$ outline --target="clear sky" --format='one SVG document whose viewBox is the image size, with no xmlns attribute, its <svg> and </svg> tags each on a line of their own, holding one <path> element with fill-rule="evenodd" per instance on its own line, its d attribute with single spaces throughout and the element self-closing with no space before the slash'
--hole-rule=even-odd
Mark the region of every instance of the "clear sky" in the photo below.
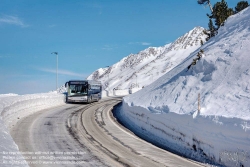
<svg viewBox="0 0 250 167">
<path fill-rule="evenodd" d="M 209 7 L 198 5 L 196 0 L 91 0 L 1 0 L 0 9 L 0 94 L 9 93 L 25 94 L 47 92 L 56 88 L 56 55 L 50 53 L 58 52 L 59 61 L 58 74 L 58 85 L 61 86 L 68 80 L 73 79 L 84 79 L 95 70 L 102 67 L 110 66 L 131 53 L 136 53 L 151 46 L 162 46 L 173 41 L 195 27 L 200 26 L 207 28 L 208 20 L 206 13 L 210 13 Z M 236 0 L 227 0 L 229 7 L 235 7 L 238 1 Z M 211 0 L 212 5 L 218 1 Z"/>
</svg>

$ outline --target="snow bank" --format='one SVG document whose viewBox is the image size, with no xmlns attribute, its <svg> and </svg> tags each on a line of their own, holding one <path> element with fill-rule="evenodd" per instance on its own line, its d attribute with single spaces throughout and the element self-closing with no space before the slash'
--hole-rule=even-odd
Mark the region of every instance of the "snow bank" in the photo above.
<svg viewBox="0 0 250 167">
<path fill-rule="evenodd" d="M 142 89 L 143 88 L 133 88 L 131 89 L 116 90 L 109 91 L 107 90 L 102 91 L 102 98 L 106 97 L 117 96 L 124 96 L 135 93 L 136 92 Z"/>
<path fill-rule="evenodd" d="M 10 93 L 8 94 L 0 94 L 0 98 L 3 97 L 14 96 L 18 96 L 18 94 Z"/>
<path fill-rule="evenodd" d="M 121 113 L 123 121 L 138 133 L 179 154 L 205 162 L 218 164 L 228 166 L 250 166 L 250 68 L 249 64 L 250 60 L 250 7 L 243 11 L 229 18 L 224 26 L 220 28 L 218 35 L 210 40 L 204 45 L 193 53 L 177 66 L 155 82 L 136 93 L 124 98 Z M 187 72 L 187 67 L 190 65 L 200 49 L 204 50 L 203 57 L 193 66 Z M 200 93 L 200 112 L 198 112 L 198 96 Z"/>
<path fill-rule="evenodd" d="M 119 117 L 124 124 L 135 133 L 140 136 L 159 146 L 178 154 L 199 161 L 216 165 L 237 166 L 241 164 L 248 167 L 249 157 L 249 132 L 246 128 L 247 122 L 237 118 L 229 118 L 209 116 L 208 117 L 198 116 L 194 119 L 192 115 L 182 115 L 171 112 L 167 113 L 168 109 L 162 110 L 158 110 L 154 108 L 146 108 L 135 106 L 130 106 L 124 102 L 119 114 Z"/>
<path fill-rule="evenodd" d="M 129 94 L 129 89 L 124 89 L 122 90 L 114 90 L 114 95 L 117 96 L 125 96 Z"/>
<path fill-rule="evenodd" d="M 132 94 L 142 89 L 143 88 L 134 88 L 129 90 L 129 94 Z"/>
<path fill-rule="evenodd" d="M 102 98 L 115 96 L 114 91 L 113 90 L 109 91 L 111 90 L 104 90 L 101 92 L 101 96 Z"/>
<path fill-rule="evenodd" d="M 39 94 L 34 94 L 18 96 L 2 97 L 0 97 L 1 102 L 0 103 L 0 108 L 1 116 L 4 122 L 8 129 L 15 125 L 18 120 L 31 114 L 44 109 L 51 107 L 57 106 L 63 104 L 64 104 L 64 96 L 63 94 L 51 93 L 43 93 Z"/>
<path fill-rule="evenodd" d="M 55 93 L 44 93 L 42 94 L 36 94 L 24 95 L 20 96 L 15 94 L 8 94 L 0 95 L 0 111 L 1 115 L 0 120 L 0 154 L 1 152 L 0 159 L 0 166 L 7 166 L 5 167 L 14 166 L 28 166 L 26 162 L 23 158 L 19 151 L 17 146 L 10 135 L 9 131 L 20 119 L 38 111 L 51 107 L 53 107 L 64 104 L 64 95 Z M 15 157 L 19 159 L 18 161 L 11 163 L 8 158 L 7 160 L 8 154 L 15 154 Z"/>
</svg>

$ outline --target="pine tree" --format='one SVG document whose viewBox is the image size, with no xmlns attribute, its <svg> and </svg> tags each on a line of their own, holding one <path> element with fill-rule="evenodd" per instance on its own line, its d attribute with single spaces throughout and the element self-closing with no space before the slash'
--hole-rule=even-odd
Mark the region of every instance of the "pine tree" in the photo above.
<svg viewBox="0 0 250 167">
<path fill-rule="evenodd" d="M 222 2 L 217 2 L 214 7 L 214 10 L 213 15 L 215 19 L 215 25 L 219 28 L 222 24 L 223 26 L 225 19 L 226 21 L 227 16 L 226 18 L 227 12 L 227 3 L 226 5 L 225 0 L 220 1 Z"/>
<path fill-rule="evenodd" d="M 238 2 L 236 7 L 235 8 L 235 13 L 237 13 L 248 7 L 249 5 L 247 1 L 241 1 L 239 2 Z"/>
<path fill-rule="evenodd" d="M 228 8 L 227 13 L 228 17 L 235 14 L 235 10 L 234 12 L 233 8 Z"/>
<path fill-rule="evenodd" d="M 208 18 L 209 16 L 208 30 L 205 30 L 204 33 L 205 34 L 209 37 L 206 38 L 206 40 L 210 40 L 209 39 L 217 34 L 219 28 L 224 25 L 225 22 L 228 17 L 234 14 L 234 10 L 232 8 L 228 8 L 228 6 L 225 0 L 221 0 L 221 2 L 217 2 L 211 9 L 211 15 L 207 14 Z M 211 6 L 210 1 L 211 0 L 197 0 L 198 4 L 203 4 Z"/>
<path fill-rule="evenodd" d="M 213 7 L 213 10 L 212 15 L 208 15 L 209 18 L 211 19 L 215 19 L 215 24 L 217 27 L 218 30 L 222 25 L 223 27 L 224 23 L 229 16 L 233 15 L 233 9 L 229 8 L 228 7 L 228 6 L 225 0 L 221 0 L 221 2 L 217 2 Z"/>
<path fill-rule="evenodd" d="M 209 38 L 214 37 L 217 33 L 217 31 L 213 23 L 212 19 L 209 19 L 209 23 L 208 26 L 210 34 Z"/>
<path fill-rule="evenodd" d="M 203 40 L 200 40 L 201 47 L 203 44 L 204 46 L 204 44 Z"/>
<path fill-rule="evenodd" d="M 217 30 L 213 23 L 212 19 L 210 17 L 208 25 L 208 30 L 203 31 L 204 34 L 208 36 L 206 39 L 207 42 L 211 37 L 213 37 L 217 34 Z"/>
<path fill-rule="evenodd" d="M 207 42 L 210 38 L 210 32 L 207 30 L 203 30 L 203 33 L 208 36 L 206 39 Z"/>
<path fill-rule="evenodd" d="M 201 59 L 202 55 L 204 52 L 202 49 L 198 52 L 197 57 L 198 58 L 193 59 L 192 63 L 187 67 L 187 72 L 192 66 L 196 65 L 197 61 L 199 61 Z"/>
</svg>

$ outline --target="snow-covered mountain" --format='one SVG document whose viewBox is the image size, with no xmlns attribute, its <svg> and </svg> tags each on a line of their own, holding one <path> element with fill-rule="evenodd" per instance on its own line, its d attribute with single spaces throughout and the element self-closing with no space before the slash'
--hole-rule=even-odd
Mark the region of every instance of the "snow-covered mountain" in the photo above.
<svg viewBox="0 0 250 167">
<path fill-rule="evenodd" d="M 149 140 L 180 154 L 198 160 L 225 166 L 246 166 L 250 167 L 250 64 L 250 7 L 228 18 L 224 26 L 220 28 L 217 35 L 211 39 L 185 59 L 177 66 L 153 83 L 141 90 L 131 95 L 124 97 L 120 116 L 129 127 L 138 134 L 145 137 Z M 199 60 L 197 56 L 201 48 L 204 52 Z M 197 60 L 189 69 L 187 68 L 195 59 Z M 164 62 L 166 57 L 160 61 Z M 171 60 L 169 63 L 175 62 Z M 159 67 L 156 63 L 155 67 Z"/>
<path fill-rule="evenodd" d="M 150 47 L 142 51 L 137 54 L 131 54 L 110 67 L 101 68 L 92 73 L 87 79 L 99 80 L 104 84 L 104 89 L 109 90 L 118 89 L 141 88 L 147 86 L 160 77 L 165 74 L 172 69 L 181 62 L 194 51 L 201 46 L 201 41 L 205 42 L 206 35 L 203 32 L 204 28 L 200 27 L 196 27 L 172 43 L 166 45 L 162 47 Z"/>
</svg>

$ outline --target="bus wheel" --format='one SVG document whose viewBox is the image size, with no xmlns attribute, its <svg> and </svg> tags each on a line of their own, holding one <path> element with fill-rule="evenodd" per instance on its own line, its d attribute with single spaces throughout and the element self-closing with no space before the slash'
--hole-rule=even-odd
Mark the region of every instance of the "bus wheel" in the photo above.
<svg viewBox="0 0 250 167">
<path fill-rule="evenodd" d="M 100 99 L 98 95 L 97 100 L 98 103 Z"/>
<path fill-rule="evenodd" d="M 87 103 L 91 103 L 92 101 L 92 97 L 91 95 L 88 99 Z"/>
</svg>

